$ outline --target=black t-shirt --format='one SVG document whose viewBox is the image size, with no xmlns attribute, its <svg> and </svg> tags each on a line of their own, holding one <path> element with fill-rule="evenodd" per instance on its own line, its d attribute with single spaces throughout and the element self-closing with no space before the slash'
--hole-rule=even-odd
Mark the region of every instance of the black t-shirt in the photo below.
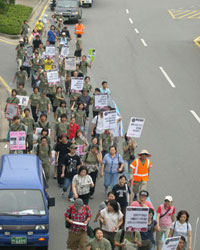
<svg viewBox="0 0 200 250">
<path fill-rule="evenodd" d="M 79 166 L 81 164 L 80 157 L 77 155 L 72 156 L 68 154 L 66 156 L 65 154 L 63 161 L 63 165 L 65 165 L 65 177 L 68 178 L 72 179 L 77 173 L 77 166 Z"/>
<path fill-rule="evenodd" d="M 34 49 L 36 49 L 40 47 L 38 46 L 42 43 L 40 39 L 38 40 L 34 40 L 33 43 Z"/>
<path fill-rule="evenodd" d="M 120 204 L 121 208 L 123 208 L 127 206 L 128 205 L 127 198 L 127 192 L 126 187 L 127 185 L 128 193 L 129 194 L 130 194 L 130 190 L 127 184 L 123 186 L 121 186 L 118 184 L 116 184 L 113 188 L 112 192 L 113 191 L 114 192 L 116 199 L 116 201 Z"/>
<path fill-rule="evenodd" d="M 57 143 L 55 149 L 56 152 L 59 152 L 59 156 L 58 161 L 59 164 L 63 162 L 64 156 L 70 152 L 70 149 L 69 149 L 72 143 L 68 141 L 66 144 L 64 144 L 61 142 Z"/>
</svg>

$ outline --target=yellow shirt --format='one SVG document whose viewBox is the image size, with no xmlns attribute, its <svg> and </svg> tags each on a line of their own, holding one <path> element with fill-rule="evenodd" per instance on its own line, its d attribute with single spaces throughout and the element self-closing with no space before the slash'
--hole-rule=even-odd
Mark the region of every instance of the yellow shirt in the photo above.
<svg viewBox="0 0 200 250">
<path fill-rule="evenodd" d="M 43 23 L 38 21 L 35 26 L 36 30 L 38 31 L 42 30 L 43 26 L 44 26 Z"/>
<path fill-rule="evenodd" d="M 45 59 L 44 62 L 44 70 L 47 71 L 52 70 L 52 68 L 53 60 L 51 59 Z"/>
</svg>

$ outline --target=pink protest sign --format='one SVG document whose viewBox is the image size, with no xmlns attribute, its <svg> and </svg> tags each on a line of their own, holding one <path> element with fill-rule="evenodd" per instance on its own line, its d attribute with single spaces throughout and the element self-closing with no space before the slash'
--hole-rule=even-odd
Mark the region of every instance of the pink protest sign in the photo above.
<svg viewBox="0 0 200 250">
<path fill-rule="evenodd" d="M 25 131 L 17 131 L 15 132 L 10 132 L 10 150 L 25 150 L 26 148 L 26 135 Z"/>
<path fill-rule="evenodd" d="M 86 145 L 82 144 L 84 145 L 76 145 L 77 149 L 76 152 L 78 156 L 81 156 L 85 154 L 84 150 L 84 146 Z"/>
</svg>

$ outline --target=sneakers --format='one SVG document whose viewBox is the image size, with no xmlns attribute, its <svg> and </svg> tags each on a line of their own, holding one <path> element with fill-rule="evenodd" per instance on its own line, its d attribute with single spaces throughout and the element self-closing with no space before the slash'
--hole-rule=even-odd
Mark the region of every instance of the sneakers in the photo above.
<svg viewBox="0 0 200 250">
<path fill-rule="evenodd" d="M 68 201 L 72 203 L 74 202 L 74 198 L 68 198 Z"/>
</svg>

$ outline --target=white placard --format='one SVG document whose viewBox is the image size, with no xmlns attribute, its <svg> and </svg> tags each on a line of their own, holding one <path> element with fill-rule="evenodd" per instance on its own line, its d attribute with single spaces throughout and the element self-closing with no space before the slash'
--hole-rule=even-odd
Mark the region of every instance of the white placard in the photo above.
<svg viewBox="0 0 200 250">
<path fill-rule="evenodd" d="M 75 92 L 79 92 L 83 89 L 84 79 L 83 77 L 71 77 L 71 89 L 73 93 L 73 91 Z"/>
<path fill-rule="evenodd" d="M 180 239 L 182 237 L 180 236 L 176 236 L 178 237 L 173 237 L 165 239 L 165 241 L 163 245 L 162 250 L 176 250 Z"/>
<path fill-rule="evenodd" d="M 36 128 L 36 132 L 35 132 L 37 136 L 40 136 L 41 134 L 41 132 L 43 128 L 37 127 Z M 48 134 L 50 137 L 51 130 L 52 129 L 48 129 Z"/>
<path fill-rule="evenodd" d="M 136 231 L 146 232 L 148 227 L 148 222 L 149 208 L 143 207 L 134 207 L 128 206 L 126 209 L 125 226 L 125 231 L 129 232 Z"/>
<path fill-rule="evenodd" d="M 7 103 L 5 109 L 5 118 L 6 118 L 10 120 L 12 120 L 14 116 L 18 115 L 19 111 L 19 105 L 17 104 Z"/>
<path fill-rule="evenodd" d="M 61 50 L 61 54 L 59 54 L 63 57 L 67 57 L 69 54 L 69 46 L 63 46 Z"/>
<path fill-rule="evenodd" d="M 65 60 L 65 70 L 71 71 L 76 70 L 76 58 L 74 57 L 67 57 Z"/>
<path fill-rule="evenodd" d="M 45 56 L 46 55 L 47 56 L 51 56 L 51 57 L 56 55 L 56 47 L 54 46 L 46 46 Z"/>
<path fill-rule="evenodd" d="M 97 94 L 99 95 L 94 95 L 95 103 L 96 110 L 97 109 L 102 109 L 107 107 L 108 105 L 108 98 L 107 94 Z"/>
<path fill-rule="evenodd" d="M 115 110 L 111 111 L 107 111 L 103 112 L 103 119 L 104 125 L 104 129 L 114 129 L 116 127 L 117 119 L 117 114 Z"/>
<path fill-rule="evenodd" d="M 22 96 L 18 95 L 16 96 L 19 100 L 19 105 L 22 106 L 28 106 L 29 96 Z"/>
<path fill-rule="evenodd" d="M 59 83 L 60 81 L 59 74 L 58 76 L 58 71 L 56 70 L 52 71 L 47 71 L 47 77 L 48 83 L 54 85 Z"/>
<path fill-rule="evenodd" d="M 129 137 L 140 138 L 143 128 L 145 120 L 144 118 L 131 117 L 127 133 L 128 138 Z"/>
<path fill-rule="evenodd" d="M 32 46 L 28 46 L 27 49 L 27 57 L 32 57 L 33 55 L 33 47 Z"/>
</svg>

